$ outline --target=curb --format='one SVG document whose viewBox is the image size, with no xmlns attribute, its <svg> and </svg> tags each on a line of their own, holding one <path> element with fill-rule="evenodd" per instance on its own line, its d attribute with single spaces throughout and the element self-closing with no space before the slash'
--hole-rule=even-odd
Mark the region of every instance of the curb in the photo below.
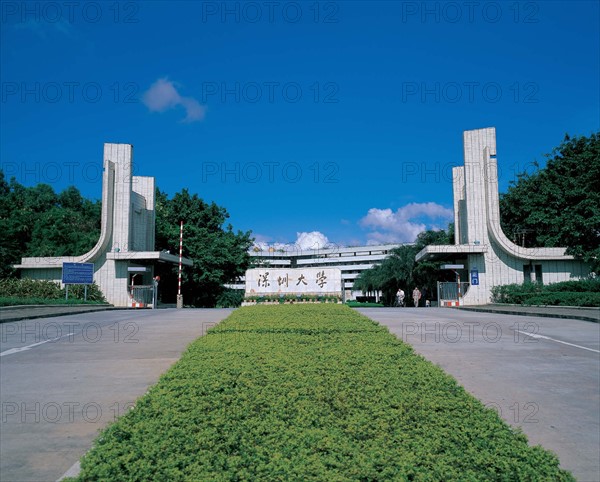
<svg viewBox="0 0 600 482">
<path fill-rule="evenodd" d="M 2 317 L 0 320 L 0 324 L 5 323 L 33 319 L 46 318 L 64 316 L 72 316 L 74 315 L 90 313 L 102 311 L 125 310 L 135 309 L 133 308 L 126 308 L 114 307 L 104 307 L 94 308 L 87 310 L 83 310 L 71 312 L 59 312 L 53 313 L 39 314 L 19 315 L 11 317 Z"/>
<path fill-rule="evenodd" d="M 528 312 L 508 310 L 506 309 L 479 308 L 475 307 L 459 307 L 455 309 L 470 311 L 503 314 L 521 316 L 529 316 L 553 318 L 566 319 L 574 319 L 596 323 L 600 323 L 600 317 L 596 317 L 574 314 L 576 315 L 571 315 L 556 313 Z"/>
<path fill-rule="evenodd" d="M 66 471 L 56 482 L 60 482 L 67 478 L 74 478 L 78 477 L 81 471 L 80 461 L 78 461 Z"/>
</svg>

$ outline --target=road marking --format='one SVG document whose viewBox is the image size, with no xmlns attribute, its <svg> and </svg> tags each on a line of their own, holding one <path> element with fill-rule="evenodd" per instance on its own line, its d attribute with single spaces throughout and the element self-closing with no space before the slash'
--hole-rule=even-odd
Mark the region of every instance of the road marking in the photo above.
<svg viewBox="0 0 600 482">
<path fill-rule="evenodd" d="M 600 353 L 600 350 L 597 350 L 578 345 L 563 341 L 551 338 L 547 336 L 537 334 L 524 331 L 514 330 L 520 333 L 529 336 L 536 339 L 544 339 L 571 346 L 579 348 L 597 353 Z"/>
<path fill-rule="evenodd" d="M 68 334 L 55 338 L 36 343 L 26 346 L 17 348 L 13 348 L 0 353 L 0 357 L 17 353 L 28 350 L 32 348 L 49 342 L 56 341 L 60 339 L 65 337 L 74 335 L 74 333 L 68 333 Z"/>
</svg>

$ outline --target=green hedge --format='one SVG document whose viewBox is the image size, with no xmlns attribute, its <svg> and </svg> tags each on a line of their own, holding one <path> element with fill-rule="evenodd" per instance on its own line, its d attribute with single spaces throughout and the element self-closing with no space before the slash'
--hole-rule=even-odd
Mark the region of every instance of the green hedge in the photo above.
<svg viewBox="0 0 600 482">
<path fill-rule="evenodd" d="M 596 292 L 543 292 L 541 294 L 529 297 L 524 301 L 525 304 L 530 305 L 546 305 L 565 306 L 600 307 L 600 293 Z"/>
<path fill-rule="evenodd" d="M 80 299 L 69 298 L 68 300 L 62 299 L 27 298 L 5 297 L 0 297 L 0 307 L 23 305 L 70 305 L 93 304 L 105 304 L 105 302 L 99 301 L 89 301 L 85 302 Z"/>
<path fill-rule="evenodd" d="M 272 303 L 277 302 L 283 304 L 287 302 L 304 302 L 337 303 L 341 301 L 341 296 L 337 295 L 297 294 L 274 294 L 270 295 L 254 295 L 246 297 L 243 301 L 257 303 L 257 304 L 268 302 Z"/>
<path fill-rule="evenodd" d="M 555 292 L 593 292 L 600 293 L 600 278 L 595 279 L 591 279 L 575 281 L 570 281 L 554 283 L 547 285 L 543 285 L 549 290 Z"/>
<path fill-rule="evenodd" d="M 600 306 L 600 280 L 596 279 L 591 280 L 571 281 L 556 283 L 545 285 L 534 283 L 513 284 L 498 286 L 492 288 L 492 301 L 498 303 L 503 303 L 533 305 L 552 305 L 575 306 Z"/>
<path fill-rule="evenodd" d="M 366 302 L 359 302 L 357 301 L 351 300 L 346 302 L 346 305 L 350 307 L 383 307 L 384 305 L 380 303 Z"/>
<path fill-rule="evenodd" d="M 9 278 L 7 279 L 0 279 L 0 297 L 25 298 L 31 298 L 54 299 L 64 298 L 64 292 L 57 282 L 41 280 Z"/>
<path fill-rule="evenodd" d="M 225 289 L 217 299 L 216 304 L 216 308 L 235 308 L 240 306 L 244 298 L 244 290 Z"/>
<path fill-rule="evenodd" d="M 133 409 L 105 429 L 83 459 L 79 481 L 114 480 L 148 481 L 259 480 L 377 481 L 386 480 L 507 480 L 549 481 L 574 480 L 570 474 L 558 468 L 557 457 L 540 447 L 529 447 L 525 436 L 505 424 L 495 411 L 486 408 L 440 369 L 420 356 L 378 324 L 343 305 L 298 305 L 243 307 L 190 345 L 180 360 L 137 403 Z"/>
<path fill-rule="evenodd" d="M 41 280 L 9 278 L 7 279 L 0 279 L 0 298 L 7 300 L 13 300 L 15 304 L 38 304 L 27 302 L 35 299 L 58 302 L 65 299 L 65 289 L 61 289 L 58 282 Z M 107 303 L 97 284 L 88 285 L 87 300 L 90 302 Z M 78 300 L 84 300 L 84 286 L 80 285 L 71 285 L 69 288 L 69 299 Z"/>
</svg>

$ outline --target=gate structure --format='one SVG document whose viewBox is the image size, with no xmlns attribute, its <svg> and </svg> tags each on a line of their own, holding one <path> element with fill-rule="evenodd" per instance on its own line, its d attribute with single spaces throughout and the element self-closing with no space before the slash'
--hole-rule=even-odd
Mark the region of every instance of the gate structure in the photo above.
<svg viewBox="0 0 600 482">
<path fill-rule="evenodd" d="M 155 226 L 156 222 L 155 201 L 156 190 L 154 177 L 134 175 L 133 150 L 133 145 L 106 143 L 104 147 L 104 155 L 102 181 L 102 203 L 100 236 L 95 246 L 87 253 L 77 256 L 41 257 L 25 257 L 14 267 L 20 269 L 22 278 L 50 280 L 65 284 L 74 283 L 68 279 L 62 280 L 63 268 L 71 264 L 92 266 L 92 280 L 86 278 L 86 284 L 94 281 L 98 286 L 109 303 L 117 307 L 131 307 L 133 303 L 153 304 L 147 294 L 134 293 L 129 287 L 131 280 L 129 273 L 137 273 L 142 277 L 137 279 L 140 285 L 150 285 L 154 276 L 154 267 L 158 262 L 162 262 L 192 266 L 192 260 L 178 257 L 163 250 L 155 251 Z"/>
<path fill-rule="evenodd" d="M 437 285 L 439 305 L 441 307 L 452 307 L 461 306 L 463 303 L 463 298 L 469 290 L 470 283 L 466 282 L 438 282 Z"/>
<path fill-rule="evenodd" d="M 128 288 L 129 296 L 131 300 L 131 307 L 138 308 L 151 307 L 155 308 L 155 302 L 156 298 L 155 289 L 156 289 L 155 285 L 130 285 Z"/>
<path fill-rule="evenodd" d="M 520 283 L 537 280 L 545 284 L 585 278 L 591 273 L 591 265 L 566 253 L 566 247 L 541 247 L 527 248 L 516 245 L 504 234 L 500 221 L 499 178 L 495 127 L 465 131 L 463 135 L 464 165 L 452 168 L 454 208 L 454 244 L 425 246 L 416 256 L 415 261 L 426 260 L 430 262 L 439 261 L 464 264 L 463 275 L 468 275 L 463 279 L 471 281 L 468 292 L 457 293 L 459 305 L 483 305 L 492 302 L 492 287 Z"/>
</svg>

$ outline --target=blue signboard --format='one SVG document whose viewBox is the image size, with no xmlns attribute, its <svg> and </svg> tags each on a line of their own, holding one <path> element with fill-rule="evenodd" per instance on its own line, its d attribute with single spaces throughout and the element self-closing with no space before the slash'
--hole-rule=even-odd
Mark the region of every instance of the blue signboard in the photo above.
<svg viewBox="0 0 600 482">
<path fill-rule="evenodd" d="M 478 269 L 476 268 L 472 268 L 471 271 L 471 285 L 479 285 L 479 276 Z"/>
<path fill-rule="evenodd" d="M 92 284 L 94 275 L 94 263 L 63 263 L 62 278 L 63 284 Z"/>
</svg>

